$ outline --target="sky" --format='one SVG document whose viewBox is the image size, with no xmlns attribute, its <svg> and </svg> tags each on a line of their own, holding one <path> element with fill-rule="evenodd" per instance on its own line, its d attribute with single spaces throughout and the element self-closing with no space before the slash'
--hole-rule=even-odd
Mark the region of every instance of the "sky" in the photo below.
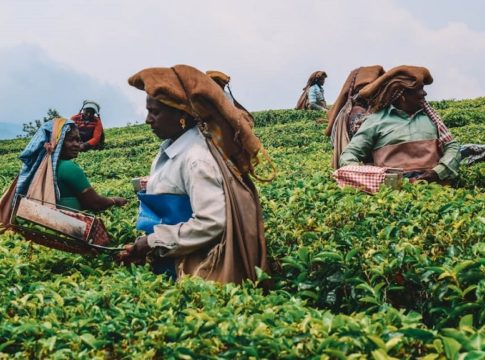
<svg viewBox="0 0 485 360">
<path fill-rule="evenodd" d="M 325 70 L 328 75 L 325 86 L 326 100 L 332 104 L 350 70 L 360 66 L 380 64 L 387 69 L 403 64 L 424 66 L 430 69 L 435 82 L 426 88 L 429 100 L 472 98 L 485 95 L 485 22 L 479 17 L 485 15 L 485 0 L 280 0 L 181 0 L 177 1 L 153 0 L 0 0 L 0 139 L 12 137 L 21 132 L 21 124 L 46 116 L 48 108 L 55 108 L 66 118 L 78 112 L 83 100 L 90 99 L 100 103 L 103 123 L 108 127 L 144 122 L 145 94 L 127 85 L 128 77 L 146 67 L 188 64 L 202 70 L 222 70 L 231 76 L 231 88 L 238 101 L 251 111 L 293 108 L 310 73 L 316 70 Z"/>
</svg>

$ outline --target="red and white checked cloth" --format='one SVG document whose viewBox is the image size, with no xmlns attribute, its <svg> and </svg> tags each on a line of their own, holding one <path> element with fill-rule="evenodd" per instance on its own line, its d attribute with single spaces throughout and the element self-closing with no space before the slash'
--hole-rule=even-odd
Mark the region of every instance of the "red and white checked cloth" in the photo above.
<svg viewBox="0 0 485 360">
<path fill-rule="evenodd" d="M 447 143 L 453 140 L 453 138 L 449 130 L 444 123 L 438 114 L 430 105 L 427 101 L 423 101 L 423 108 L 425 112 L 431 120 L 436 126 L 438 131 L 438 140 L 442 146 Z"/>
<path fill-rule="evenodd" d="M 384 182 L 385 176 L 387 169 L 386 167 L 380 167 L 368 165 L 347 165 L 336 170 L 333 174 L 334 177 L 340 187 L 350 186 L 369 193 L 374 193 L 378 191 L 380 187 Z"/>
</svg>

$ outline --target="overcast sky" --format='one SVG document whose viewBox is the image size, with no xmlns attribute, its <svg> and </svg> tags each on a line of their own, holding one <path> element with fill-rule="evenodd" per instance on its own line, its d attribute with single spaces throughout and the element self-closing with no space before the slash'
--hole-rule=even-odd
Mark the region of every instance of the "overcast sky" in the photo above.
<svg viewBox="0 0 485 360">
<path fill-rule="evenodd" d="M 21 123 L 44 117 L 48 108 L 56 108 L 64 117 L 76 113 L 85 98 L 100 102 L 103 121 L 109 127 L 144 121 L 144 93 L 127 86 L 127 78 L 144 67 L 189 64 L 203 70 L 220 69 L 232 76 L 231 87 L 236 98 L 250 110 L 293 108 L 310 73 L 316 70 L 325 70 L 328 76 L 325 88 L 327 100 L 332 103 L 349 71 L 360 66 L 380 64 L 387 69 L 402 64 L 427 66 L 436 81 L 426 89 L 430 99 L 457 98 L 471 98 L 485 95 L 485 0 L 334 0 L 175 0 L 0 0 L 0 137 L 10 129 L 7 123 Z"/>
</svg>

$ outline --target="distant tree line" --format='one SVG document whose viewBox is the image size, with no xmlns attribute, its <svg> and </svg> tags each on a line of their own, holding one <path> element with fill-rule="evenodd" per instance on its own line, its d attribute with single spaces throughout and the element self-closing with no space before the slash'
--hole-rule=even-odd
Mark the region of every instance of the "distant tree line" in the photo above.
<svg viewBox="0 0 485 360">
<path fill-rule="evenodd" d="M 42 125 L 47 122 L 57 117 L 60 117 L 60 115 L 56 109 L 50 108 L 49 108 L 47 112 L 47 115 L 42 118 L 43 119 L 38 119 L 27 123 L 23 123 L 22 127 L 23 127 L 22 131 L 26 134 L 23 135 L 19 135 L 19 137 L 29 137 L 33 136 Z"/>
</svg>

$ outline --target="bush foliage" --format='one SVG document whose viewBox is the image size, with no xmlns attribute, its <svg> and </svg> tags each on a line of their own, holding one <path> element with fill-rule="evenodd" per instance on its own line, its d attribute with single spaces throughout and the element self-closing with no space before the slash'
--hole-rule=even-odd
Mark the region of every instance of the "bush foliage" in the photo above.
<svg viewBox="0 0 485 360">
<path fill-rule="evenodd" d="M 118 267 L 107 254 L 96 258 L 85 258 L 29 244 L 18 235 L 8 232 L 0 236 L 0 358 L 182 358 L 222 358 L 421 359 L 480 359 L 485 357 L 485 205 L 485 164 L 463 167 L 454 187 L 443 187 L 433 184 L 404 184 L 400 192 L 385 188 L 373 197 L 352 189 L 339 189 L 332 178 L 330 142 L 323 134 L 322 113 L 292 110 L 260 111 L 254 114 L 256 130 L 277 168 L 277 178 L 271 183 L 258 184 L 263 208 L 268 249 L 272 269 L 273 289 L 266 294 L 254 284 L 224 285 L 188 278 L 176 283 L 152 274 L 148 267 Z M 116 244 L 128 243 L 139 234 L 133 228 L 138 207 L 129 179 L 147 174 L 159 146 L 158 141 L 144 125 L 107 130 L 106 149 L 81 154 L 77 160 L 99 193 L 128 197 L 127 207 L 109 210 L 101 215 Z M 485 144 L 485 97 L 473 100 L 453 101 L 445 100 L 433 103 L 459 142 Z M 0 141 L 0 189 L 4 191 L 20 169 L 18 155 L 26 143 L 25 139 Z"/>
</svg>

